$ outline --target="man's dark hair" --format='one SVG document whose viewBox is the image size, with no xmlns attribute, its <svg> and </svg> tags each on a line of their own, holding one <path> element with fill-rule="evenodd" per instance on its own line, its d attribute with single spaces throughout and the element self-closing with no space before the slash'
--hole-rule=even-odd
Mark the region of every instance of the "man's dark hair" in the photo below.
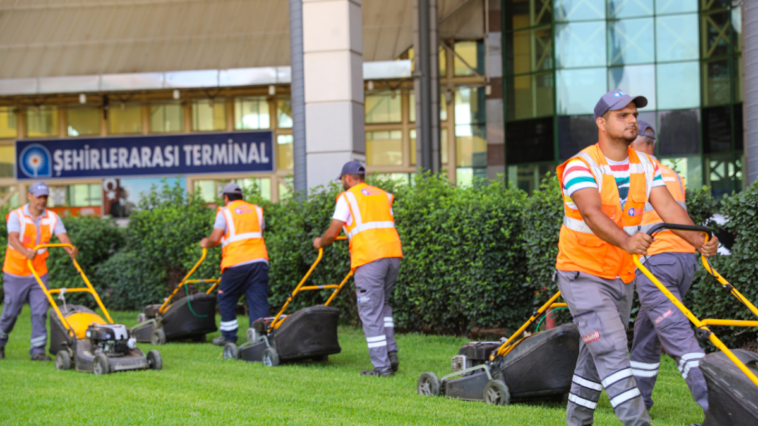
<svg viewBox="0 0 758 426">
<path fill-rule="evenodd" d="M 236 193 L 224 193 L 224 195 L 228 197 L 229 201 L 231 201 L 242 200 L 243 198 L 242 194 Z"/>
<path fill-rule="evenodd" d="M 349 175 L 352 179 L 360 181 L 365 181 L 365 175 L 363 174 L 349 174 L 348 177 Z"/>
</svg>

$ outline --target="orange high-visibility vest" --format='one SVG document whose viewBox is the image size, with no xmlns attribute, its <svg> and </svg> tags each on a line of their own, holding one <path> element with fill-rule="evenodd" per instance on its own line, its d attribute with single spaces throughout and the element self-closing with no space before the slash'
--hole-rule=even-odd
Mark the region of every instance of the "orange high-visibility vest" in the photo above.
<svg viewBox="0 0 758 426">
<path fill-rule="evenodd" d="M 3 271 L 10 274 L 18 276 L 28 276 L 33 274 L 28 266 L 27 261 L 27 257 L 13 248 L 9 242 L 6 252 Z M 37 229 L 31 215 L 24 214 L 24 208 L 22 207 L 15 210 L 20 221 L 21 229 L 20 227 L 19 239 L 21 243 L 25 248 L 32 249 L 37 245 Z M 56 224 L 60 219 L 56 213 L 46 209 L 40 218 L 40 233 L 39 244 L 47 244 L 52 238 Z M 36 256 L 32 262 L 35 271 L 41 276 L 48 272 L 46 260 L 49 255 L 46 248 L 38 250 Z M 5 216 L 7 222 L 10 213 Z"/>
<path fill-rule="evenodd" d="M 655 240 L 650 246 L 647 251 L 648 256 L 666 252 L 683 253 L 694 253 L 696 248 L 669 230 L 659 232 L 654 236 Z M 685 199 L 686 187 L 680 175 L 668 167 L 660 163 L 656 158 L 652 160 L 658 165 L 667 188 L 679 205 L 687 210 Z M 663 221 L 648 201 L 645 206 L 642 224 L 642 231 L 646 232 L 654 225 Z"/>
<path fill-rule="evenodd" d="M 262 234 L 263 211 L 260 207 L 241 200 L 236 200 L 223 207 L 219 207 L 218 211 L 223 214 L 226 222 L 226 232 L 221 241 L 222 249 L 222 259 L 221 268 L 222 272 L 229 267 L 259 259 L 268 259 L 267 251 Z"/>
<path fill-rule="evenodd" d="M 349 247 L 351 255 L 351 266 L 353 270 L 362 265 L 384 258 L 403 258 L 400 238 L 395 226 L 391 208 L 395 196 L 378 188 L 361 183 L 340 194 L 338 198 L 344 196 L 348 204 L 353 223 L 344 225 L 344 229 L 349 241 Z"/>
<path fill-rule="evenodd" d="M 568 163 L 575 158 L 585 163 L 592 172 L 599 189 L 603 212 L 615 223 L 630 235 L 639 232 L 642 221 L 645 204 L 648 200 L 654 176 L 654 165 L 649 157 L 630 148 L 628 152 L 630 167 L 630 188 L 625 206 L 622 211 L 618 189 L 611 169 L 597 143 L 583 150 L 571 159 L 557 167 L 557 174 L 562 192 L 564 187 L 563 173 Z M 631 283 L 635 277 L 634 266 L 631 255 L 624 250 L 611 244 L 596 236 L 584 221 L 578 209 L 570 208 L 566 202 L 573 203 L 569 196 L 564 195 L 564 207 L 565 213 L 559 241 L 559 253 L 557 258 L 556 269 L 563 271 L 574 271 L 583 272 L 607 279 L 621 278 L 624 283 Z"/>
</svg>

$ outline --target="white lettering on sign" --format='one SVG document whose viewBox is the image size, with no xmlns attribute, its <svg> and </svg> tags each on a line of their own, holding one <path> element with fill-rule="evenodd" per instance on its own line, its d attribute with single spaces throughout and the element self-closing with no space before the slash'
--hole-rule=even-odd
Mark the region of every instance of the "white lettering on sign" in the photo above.
<svg viewBox="0 0 758 426">
<path fill-rule="evenodd" d="M 142 169 L 162 167 L 168 168 L 181 166 L 181 154 L 179 145 L 157 146 L 95 148 L 91 149 L 86 144 L 83 149 L 58 149 L 53 151 L 53 169 L 58 177 L 65 171 L 76 171 L 110 169 Z M 184 165 L 193 167 L 212 166 L 220 166 L 244 164 L 268 164 L 271 160 L 266 151 L 266 143 L 257 143 L 235 142 L 230 139 L 226 143 L 185 145 L 180 148 L 184 151 Z"/>
</svg>

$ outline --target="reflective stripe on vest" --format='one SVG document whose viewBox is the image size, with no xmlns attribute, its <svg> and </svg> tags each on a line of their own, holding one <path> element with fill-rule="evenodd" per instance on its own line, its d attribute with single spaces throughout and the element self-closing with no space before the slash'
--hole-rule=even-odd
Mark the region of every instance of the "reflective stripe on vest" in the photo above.
<svg viewBox="0 0 758 426">
<path fill-rule="evenodd" d="M 262 238 L 262 232 L 251 232 L 239 234 L 236 234 L 234 223 L 231 213 L 227 207 L 221 207 L 221 210 L 225 217 L 228 230 L 229 237 L 223 236 L 221 242 L 222 248 L 231 243 L 248 239 Z M 258 217 L 258 223 L 259 227 L 262 227 L 263 221 L 262 208 L 255 206 Z"/>
<path fill-rule="evenodd" d="M 39 220 L 39 231 L 30 216 L 24 213 L 24 208 L 23 206 L 13 211 L 16 213 L 20 225 L 19 240 L 22 246 L 28 249 L 33 249 L 36 245 L 48 243 L 54 234 L 59 218 L 55 212 L 49 210 L 45 210 L 44 215 Z M 26 256 L 19 252 L 8 243 L 3 268 L 5 272 L 15 275 L 22 276 L 30 276 L 32 272 L 29 268 Z M 37 255 L 32 262 L 35 271 L 40 275 L 47 273 L 46 259 L 48 256 L 48 252 L 47 248 L 42 248 L 37 250 Z"/>
<path fill-rule="evenodd" d="M 395 228 L 394 222 L 388 221 L 380 221 L 363 223 L 360 210 L 355 195 L 351 192 L 347 191 L 344 193 L 350 206 L 352 215 L 353 215 L 354 227 L 347 235 L 348 239 L 352 239 L 356 235 L 366 230 L 373 229 L 378 229 Z M 391 194 L 388 195 L 391 201 Z"/>
</svg>

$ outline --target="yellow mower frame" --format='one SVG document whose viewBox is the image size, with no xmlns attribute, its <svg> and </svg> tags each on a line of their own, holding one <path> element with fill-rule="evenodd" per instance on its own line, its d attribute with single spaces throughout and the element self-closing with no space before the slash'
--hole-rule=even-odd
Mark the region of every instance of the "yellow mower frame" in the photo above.
<svg viewBox="0 0 758 426">
<path fill-rule="evenodd" d="M 110 324 L 114 323 L 98 294 L 76 260 L 72 258 L 73 264 L 85 283 L 86 287 L 80 288 L 74 288 L 50 289 L 49 291 L 42 281 L 39 275 L 34 268 L 31 259 L 27 259 L 27 263 L 37 282 L 48 299 L 50 304 L 65 327 L 70 337 L 75 337 L 75 332 L 60 311 L 51 294 L 86 292 L 92 295 Z M 47 248 L 65 247 L 73 249 L 74 247 L 70 244 L 55 243 L 57 244 L 40 244 L 33 248 L 35 252 L 40 249 Z"/>
<path fill-rule="evenodd" d="M 302 291 L 307 291 L 329 289 L 333 289 L 334 290 L 324 305 L 324 306 L 328 306 L 337 295 L 353 274 L 352 268 L 350 271 L 345 277 L 340 284 L 321 285 L 313 286 L 303 286 L 306 281 L 320 262 L 323 256 L 323 248 L 319 248 L 319 250 L 317 258 L 293 291 L 289 296 L 287 301 L 282 307 L 269 326 L 267 331 L 270 332 L 278 328 L 286 318 L 283 314 L 288 306 L 297 294 Z M 346 240 L 346 236 L 339 236 L 334 240 Z"/>
<path fill-rule="evenodd" d="M 193 283 L 214 283 L 206 292 L 206 294 L 210 294 L 218 285 L 220 281 L 220 278 L 210 279 L 195 279 L 191 280 L 189 279 L 206 258 L 207 254 L 207 248 L 203 248 L 201 257 L 193 267 L 177 285 L 173 292 L 170 295 L 162 304 L 158 311 L 158 315 L 161 315 L 165 313 L 170 305 L 169 303 L 180 289 L 183 285 Z"/>
<path fill-rule="evenodd" d="M 660 291 L 695 325 L 699 332 L 707 335 L 710 342 L 724 353 L 757 387 L 758 379 L 732 351 L 709 329 L 708 325 L 717 326 L 758 327 L 758 321 L 748 321 L 721 319 L 705 319 L 701 321 L 652 274 L 639 259 L 641 255 L 633 255 L 633 262 L 642 273 L 653 282 Z M 758 317 L 758 309 L 712 267 L 706 257 L 701 254 L 701 260 L 706 270 L 728 291 Z M 712 237 L 712 231 L 706 227 L 700 226 L 681 225 L 661 223 L 652 227 L 647 233 L 651 236 L 657 232 L 666 229 L 704 233 L 706 242 Z"/>
</svg>

